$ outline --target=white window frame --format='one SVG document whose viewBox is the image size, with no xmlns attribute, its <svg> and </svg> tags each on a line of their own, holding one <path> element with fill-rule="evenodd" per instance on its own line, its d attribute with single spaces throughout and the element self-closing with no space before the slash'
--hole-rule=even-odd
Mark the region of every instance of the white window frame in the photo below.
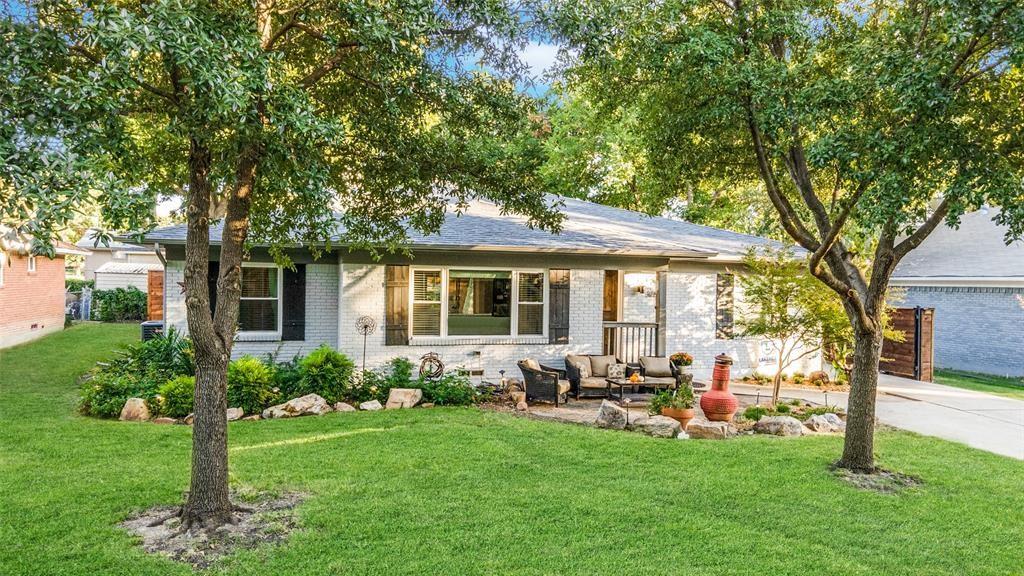
<svg viewBox="0 0 1024 576">
<path fill-rule="evenodd" d="M 407 328 L 411 345 L 421 341 L 435 341 L 439 338 L 454 341 L 464 340 L 481 341 L 506 341 L 510 339 L 526 338 L 547 339 L 549 332 L 549 308 L 550 304 L 549 287 L 549 273 L 548 269 L 532 268 L 465 266 L 410 266 L 410 288 L 408 292 L 408 311 Z M 512 301 L 510 305 L 511 330 L 509 335 L 459 335 L 449 336 L 448 331 L 448 316 L 449 272 L 452 270 L 482 271 L 493 272 L 510 272 L 512 276 Z M 414 307 L 414 286 L 416 272 L 441 272 L 441 303 L 440 335 L 413 335 Z M 543 330 L 541 334 L 519 334 L 519 278 L 521 273 L 540 273 L 543 279 Z"/>
<path fill-rule="evenodd" d="M 37 269 L 36 255 L 28 255 L 27 268 L 27 272 L 32 274 L 36 273 Z"/>
<path fill-rule="evenodd" d="M 272 268 L 277 270 L 277 297 L 240 297 L 239 306 L 243 300 L 257 301 L 255 300 L 278 301 L 277 312 L 276 330 L 272 331 L 246 331 L 239 329 L 237 333 L 238 337 L 243 340 L 280 340 L 282 334 L 283 318 L 283 271 L 281 267 L 273 263 L 246 262 L 241 264 L 243 268 Z"/>
</svg>

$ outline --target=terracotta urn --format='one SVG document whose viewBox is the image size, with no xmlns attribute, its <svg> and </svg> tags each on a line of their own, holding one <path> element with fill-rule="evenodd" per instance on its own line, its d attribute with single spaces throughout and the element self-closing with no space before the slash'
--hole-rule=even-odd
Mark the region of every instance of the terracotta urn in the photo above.
<svg viewBox="0 0 1024 576">
<path fill-rule="evenodd" d="M 729 356 L 724 353 L 716 356 L 711 389 L 701 395 L 700 406 L 706 418 L 711 421 L 719 421 L 730 422 L 738 408 L 738 399 L 728 390 L 732 360 Z"/>
<path fill-rule="evenodd" d="M 695 416 L 695 410 L 692 408 L 685 409 L 677 408 L 667 408 L 667 407 L 660 410 L 661 415 L 671 418 L 677 421 L 681 424 L 681 428 L 685 430 L 688 424 Z"/>
</svg>

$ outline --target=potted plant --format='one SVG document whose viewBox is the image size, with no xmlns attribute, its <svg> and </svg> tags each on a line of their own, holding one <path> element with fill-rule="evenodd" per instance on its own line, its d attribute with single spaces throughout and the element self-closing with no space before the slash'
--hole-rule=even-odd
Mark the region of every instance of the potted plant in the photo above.
<svg viewBox="0 0 1024 576">
<path fill-rule="evenodd" d="M 688 372 L 689 368 L 693 362 L 693 357 L 691 354 L 684 352 L 676 352 L 670 356 L 670 361 L 678 368 L 680 372 Z"/>
<path fill-rule="evenodd" d="M 661 391 L 652 398 L 648 406 L 648 412 L 653 415 L 658 414 L 672 418 L 679 422 L 684 430 L 689 422 L 695 417 L 695 400 L 692 388 L 687 384 L 682 384 L 674 391 Z"/>
</svg>

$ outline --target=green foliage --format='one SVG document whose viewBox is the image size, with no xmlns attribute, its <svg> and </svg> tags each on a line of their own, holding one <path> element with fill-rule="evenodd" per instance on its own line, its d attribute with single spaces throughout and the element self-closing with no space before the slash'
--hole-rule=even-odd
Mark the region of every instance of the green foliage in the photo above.
<svg viewBox="0 0 1024 576">
<path fill-rule="evenodd" d="M 193 412 L 195 384 L 195 376 L 182 375 L 169 380 L 158 389 L 159 405 L 159 413 L 174 418 L 182 418 Z"/>
<path fill-rule="evenodd" d="M 756 422 L 769 413 L 769 409 L 767 407 L 760 405 L 752 405 L 744 409 L 743 415 L 746 420 Z"/>
<path fill-rule="evenodd" d="M 75 278 L 65 278 L 65 290 L 71 292 L 76 293 L 81 291 L 83 287 L 95 288 L 95 280 L 87 280 Z"/>
<path fill-rule="evenodd" d="M 160 403 L 153 400 L 159 388 L 169 381 L 179 376 L 194 375 L 193 353 L 190 340 L 182 337 L 172 327 L 164 335 L 144 342 L 131 344 L 123 351 L 118 353 L 114 361 L 98 365 L 81 384 L 79 408 L 83 414 L 102 417 L 117 417 L 127 398 L 138 397 L 146 399 L 154 412 L 158 411 Z"/>
<path fill-rule="evenodd" d="M 294 386 L 290 389 L 282 388 L 281 393 L 290 398 L 315 393 L 332 403 L 340 401 L 353 401 L 360 402 L 370 399 L 365 390 L 353 382 L 354 364 L 348 357 L 326 345 L 322 345 L 298 362 L 299 378 L 290 383 Z"/>
<path fill-rule="evenodd" d="M 439 406 L 467 406 L 487 400 L 489 392 L 478 390 L 471 382 L 467 376 L 454 372 L 447 372 L 441 378 L 421 382 L 423 393 L 423 402 L 433 403 Z"/>
<path fill-rule="evenodd" d="M 241 407 L 246 414 L 257 414 L 265 408 L 277 403 L 280 397 L 275 385 L 275 372 L 274 368 L 261 360 L 251 356 L 244 356 L 229 364 L 227 376 L 227 395 L 229 407 Z"/>
<path fill-rule="evenodd" d="M 134 287 L 118 288 L 110 290 L 97 290 L 93 291 L 92 319 L 107 322 L 141 321 L 147 318 L 147 294 Z"/>
<path fill-rule="evenodd" d="M 362 390 L 356 396 L 368 398 L 374 398 L 382 402 L 386 401 L 392 388 L 421 388 L 420 382 L 413 379 L 414 364 L 406 358 L 396 357 L 381 367 L 375 370 L 362 372 L 358 384 Z"/>
<path fill-rule="evenodd" d="M 691 386 L 684 384 L 674 391 L 662 390 L 655 394 L 650 401 L 648 405 L 648 412 L 653 415 L 660 414 L 662 408 L 681 409 L 692 409 L 695 405 L 695 397 Z"/>
</svg>

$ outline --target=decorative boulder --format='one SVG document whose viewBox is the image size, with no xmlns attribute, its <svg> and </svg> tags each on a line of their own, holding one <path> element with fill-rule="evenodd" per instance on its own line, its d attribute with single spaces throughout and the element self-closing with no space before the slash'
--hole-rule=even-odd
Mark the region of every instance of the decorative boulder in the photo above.
<svg viewBox="0 0 1024 576">
<path fill-rule="evenodd" d="M 822 371 L 812 371 L 808 377 L 808 381 L 813 384 L 826 384 L 830 382 L 830 377 L 826 372 Z"/>
<path fill-rule="evenodd" d="M 364 402 L 359 405 L 359 410 L 370 411 L 375 411 L 383 409 L 383 407 L 379 401 L 375 400 Z"/>
<path fill-rule="evenodd" d="M 436 405 L 433 403 L 424 403 L 419 406 L 422 408 L 432 408 Z"/>
<path fill-rule="evenodd" d="M 332 411 L 331 407 L 324 398 L 316 394 L 309 394 L 304 396 L 292 399 L 285 403 L 270 407 L 263 411 L 262 416 L 265 419 L 294 417 L 308 415 L 321 415 Z"/>
<path fill-rule="evenodd" d="M 823 415 L 814 415 L 807 419 L 804 424 L 807 428 L 815 432 L 826 433 L 832 433 L 840 430 L 840 428 Z"/>
<path fill-rule="evenodd" d="M 780 436 L 801 436 L 804 432 L 803 424 L 798 420 L 790 416 L 764 416 L 753 426 L 756 433 Z"/>
<path fill-rule="evenodd" d="M 357 411 L 355 407 L 347 403 L 343 402 L 337 402 L 333 407 L 335 412 L 350 412 Z"/>
<path fill-rule="evenodd" d="M 423 394 L 421 389 L 415 388 L 392 388 L 389 393 L 385 408 L 390 409 L 411 408 L 415 406 L 422 400 Z"/>
<path fill-rule="evenodd" d="M 655 437 L 666 438 L 672 438 L 677 436 L 682 430 L 681 424 L 677 420 L 664 416 L 657 415 L 635 420 L 631 425 L 632 429 Z"/>
<path fill-rule="evenodd" d="M 509 397 L 513 404 L 517 404 L 521 402 L 526 402 L 526 393 L 518 390 L 514 390 L 509 393 Z"/>
<path fill-rule="evenodd" d="M 235 407 L 237 408 L 228 408 L 226 412 L 227 420 L 228 422 L 235 421 L 241 419 L 244 415 L 244 409 Z"/>
<path fill-rule="evenodd" d="M 526 412 L 529 410 L 529 406 L 525 400 L 521 401 L 516 404 L 516 410 L 520 412 Z"/>
<path fill-rule="evenodd" d="M 614 403 L 607 400 L 603 400 L 596 417 L 595 423 L 599 428 L 616 429 L 620 430 L 625 429 L 627 422 L 627 411 Z"/>
<path fill-rule="evenodd" d="M 190 413 L 183 419 L 183 423 L 186 425 L 192 425 L 194 421 L 195 415 L 194 417 L 194 413 Z"/>
<path fill-rule="evenodd" d="M 120 413 L 119 420 L 126 421 L 148 421 L 151 417 L 150 411 L 144 399 L 140 398 L 129 398 L 125 403 Z"/>
<path fill-rule="evenodd" d="M 711 421 L 704 419 L 693 419 L 687 426 L 685 432 L 690 438 L 697 439 L 706 439 L 723 440 L 736 435 L 737 431 L 735 427 L 731 423 L 718 421 Z"/>
<path fill-rule="evenodd" d="M 259 414 L 254 414 L 252 415 L 244 416 L 241 421 L 256 421 L 261 419 L 261 415 Z"/>
<path fill-rule="evenodd" d="M 845 431 L 846 427 L 846 422 L 841 417 L 834 413 L 827 413 L 821 416 L 832 424 L 837 431 Z"/>
<path fill-rule="evenodd" d="M 173 418 L 167 417 L 159 417 L 151 421 L 155 424 L 164 424 L 162 425 L 171 424 L 176 424 L 177 420 Z"/>
</svg>

